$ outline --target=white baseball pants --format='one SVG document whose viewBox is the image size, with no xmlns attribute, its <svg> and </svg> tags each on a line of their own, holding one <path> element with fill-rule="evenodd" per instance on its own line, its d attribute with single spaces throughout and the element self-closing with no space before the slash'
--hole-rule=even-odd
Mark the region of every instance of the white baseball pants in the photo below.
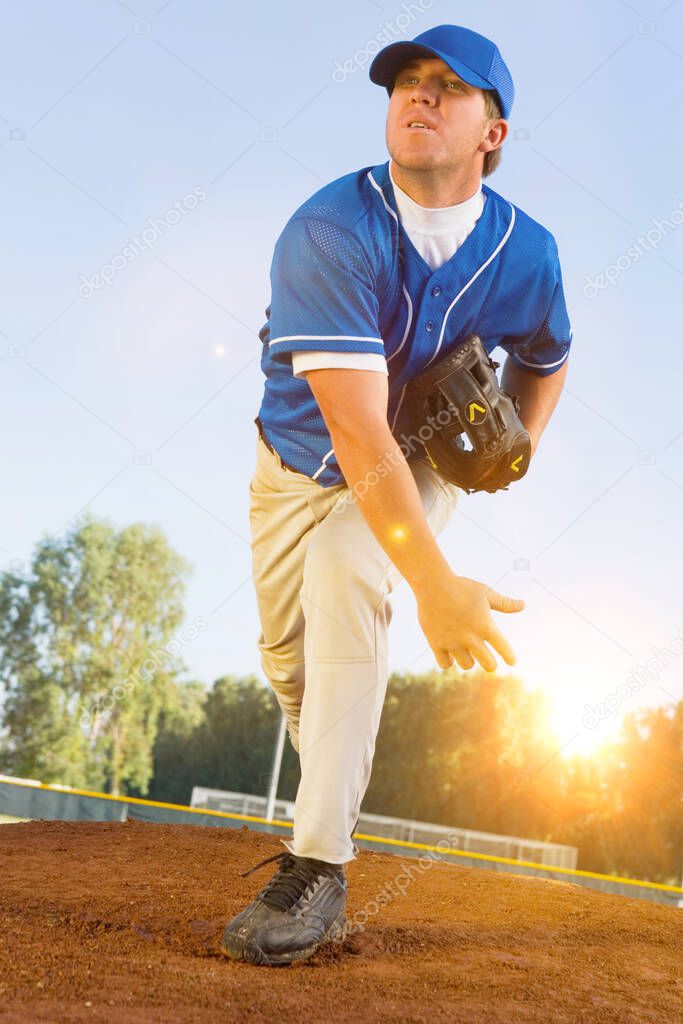
<svg viewBox="0 0 683 1024">
<path fill-rule="evenodd" d="M 402 577 L 366 524 L 358 500 L 344 484 L 326 489 L 303 474 L 284 468 L 279 456 L 258 436 L 256 468 L 249 485 L 253 572 L 261 629 L 258 642 L 262 668 L 286 717 L 289 736 L 300 757 L 301 779 L 296 798 L 293 839 L 282 843 L 294 854 L 340 864 L 354 859 L 359 851 L 351 836 L 369 780 L 388 676 L 387 633 L 392 611 L 388 596 Z M 461 489 L 443 481 L 424 458 L 409 462 L 434 536 L 443 529 L 455 507 Z"/>
</svg>

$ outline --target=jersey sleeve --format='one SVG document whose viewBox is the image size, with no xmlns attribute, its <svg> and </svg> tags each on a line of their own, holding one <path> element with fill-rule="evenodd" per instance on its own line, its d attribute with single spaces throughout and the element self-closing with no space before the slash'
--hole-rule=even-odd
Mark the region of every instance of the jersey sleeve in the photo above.
<svg viewBox="0 0 683 1024">
<path fill-rule="evenodd" d="M 563 287 L 561 270 L 556 246 L 553 240 L 550 282 L 545 293 L 550 292 L 550 301 L 541 305 L 541 320 L 536 328 L 524 336 L 508 336 L 499 343 L 509 354 L 514 363 L 541 376 L 548 376 L 560 369 L 569 356 L 572 340 L 572 330 L 567 310 Z"/>
<path fill-rule="evenodd" d="M 340 368 L 364 370 L 388 374 L 387 362 L 383 355 L 365 352 L 361 353 L 318 351 L 306 351 L 304 352 L 293 352 L 291 356 L 293 376 L 299 378 L 305 378 L 307 371 L 314 369 L 329 368 Z"/>
<path fill-rule="evenodd" d="M 373 272 L 359 239 L 344 228 L 316 219 L 298 217 L 288 223 L 276 243 L 271 268 L 271 297 L 269 326 L 269 353 L 274 360 L 290 363 L 292 352 L 318 351 L 373 354 L 384 356 L 384 347 L 378 326 L 379 306 Z"/>
</svg>

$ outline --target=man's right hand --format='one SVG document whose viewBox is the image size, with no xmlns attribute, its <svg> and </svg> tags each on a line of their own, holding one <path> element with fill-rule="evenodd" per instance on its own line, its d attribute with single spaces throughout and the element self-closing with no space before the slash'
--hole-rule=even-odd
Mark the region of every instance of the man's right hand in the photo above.
<svg viewBox="0 0 683 1024">
<path fill-rule="evenodd" d="M 477 661 L 485 671 L 496 671 L 496 660 L 486 644 L 490 644 L 510 666 L 515 664 L 515 656 L 511 646 L 498 628 L 491 614 L 492 610 L 508 613 L 522 611 L 526 605 L 523 600 L 505 596 L 475 580 L 457 576 L 452 572 L 443 579 L 434 580 L 428 588 L 416 591 L 419 623 L 440 667 L 445 669 L 451 666 L 454 659 L 463 670 L 471 669 Z"/>
</svg>

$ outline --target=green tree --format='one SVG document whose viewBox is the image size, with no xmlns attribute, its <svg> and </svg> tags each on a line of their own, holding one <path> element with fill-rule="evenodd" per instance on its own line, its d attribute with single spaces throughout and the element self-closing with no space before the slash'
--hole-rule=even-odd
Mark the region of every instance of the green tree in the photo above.
<svg viewBox="0 0 683 1024">
<path fill-rule="evenodd" d="M 180 804 L 189 803 L 193 785 L 197 784 L 197 761 L 200 751 L 198 734 L 206 719 L 207 689 L 203 683 L 197 681 L 183 682 L 173 683 L 167 703 L 160 716 L 158 730 L 153 751 L 153 776 L 147 794 L 151 799 Z M 133 791 L 131 795 L 143 795 Z"/>
<path fill-rule="evenodd" d="M 560 761 L 552 758 L 558 745 L 548 726 L 548 705 L 539 693 L 526 691 L 520 679 L 477 672 L 465 676 L 457 668 L 415 676 L 391 675 L 383 711 L 372 775 L 363 810 L 478 830 L 546 837 L 552 826 Z"/>
<path fill-rule="evenodd" d="M 681 820 L 683 813 L 683 703 L 675 706 L 640 709 L 626 716 L 620 733 L 603 758 L 603 790 L 607 798 L 607 812 L 600 816 L 598 834 L 601 843 L 593 856 L 607 864 L 607 870 L 680 884 L 680 874 L 683 867 L 683 850 Z"/>
<path fill-rule="evenodd" d="M 131 784 L 144 793 L 151 777 L 153 748 L 160 715 L 168 700 L 171 684 L 183 667 L 178 655 L 181 643 L 174 635 L 183 621 L 184 577 L 190 566 L 171 549 L 160 529 L 136 523 L 118 532 L 111 525 L 88 517 L 61 539 L 47 538 L 38 543 L 27 578 L 6 572 L 0 575 L 0 679 L 5 690 L 3 766 L 15 774 L 80 786 L 105 787 L 115 795 Z"/>
<path fill-rule="evenodd" d="M 154 752 L 154 778 L 150 793 L 155 799 L 188 804 L 194 785 L 266 796 L 268 789 L 275 743 L 279 726 L 280 710 L 271 688 L 252 675 L 243 678 L 227 675 L 217 679 L 198 709 L 194 698 L 179 688 L 179 709 L 188 703 L 194 708 L 195 724 L 190 728 L 187 715 L 181 710 L 176 715 L 164 715 Z M 300 773 L 297 753 L 286 739 L 278 796 L 290 800 L 294 798 Z"/>
</svg>

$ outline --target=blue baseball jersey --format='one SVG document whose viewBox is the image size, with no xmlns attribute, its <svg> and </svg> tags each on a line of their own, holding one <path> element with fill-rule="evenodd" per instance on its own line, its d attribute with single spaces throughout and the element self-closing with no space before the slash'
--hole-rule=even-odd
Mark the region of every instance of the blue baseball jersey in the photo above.
<svg viewBox="0 0 683 1024">
<path fill-rule="evenodd" d="M 261 364 L 266 380 L 258 417 L 265 437 L 289 466 L 328 487 L 344 482 L 323 417 L 307 380 L 292 376 L 292 353 L 305 350 L 382 354 L 387 360 L 389 395 L 388 422 L 397 441 L 411 432 L 403 402 L 408 382 L 474 332 L 480 336 L 489 355 L 499 345 L 516 364 L 543 377 L 557 371 L 568 357 L 572 336 L 564 295 L 557 246 L 552 233 L 482 182 L 485 204 L 475 226 L 452 258 L 433 271 L 416 249 L 400 222 L 387 162 L 342 176 L 319 190 L 295 211 L 276 242 L 271 268 L 271 301 L 259 334 L 263 347 Z"/>
</svg>

